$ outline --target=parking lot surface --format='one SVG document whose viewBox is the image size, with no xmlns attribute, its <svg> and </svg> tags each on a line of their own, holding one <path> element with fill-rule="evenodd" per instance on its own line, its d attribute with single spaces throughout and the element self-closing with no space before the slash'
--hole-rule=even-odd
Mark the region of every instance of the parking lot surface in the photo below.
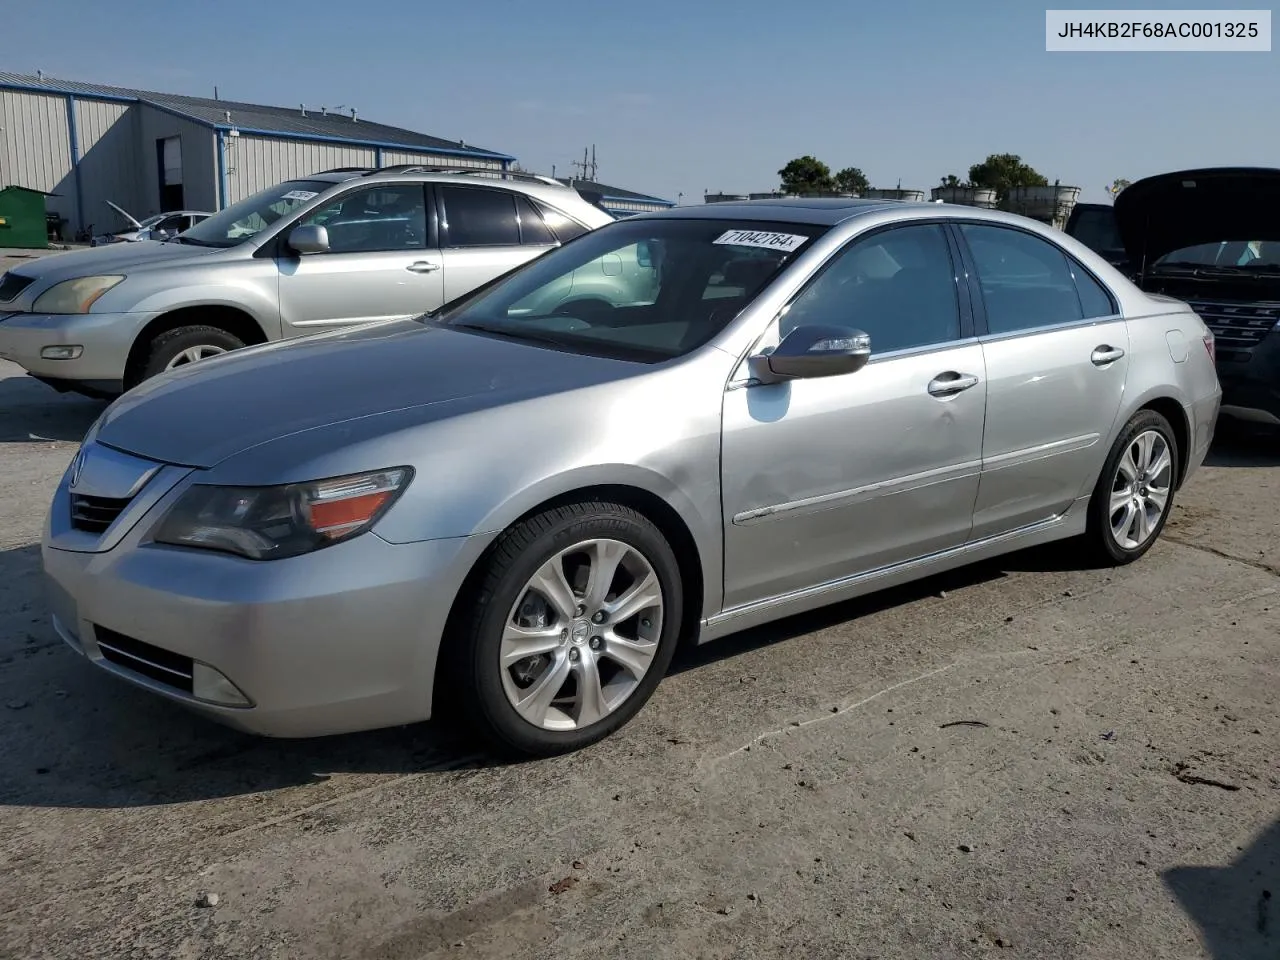
<svg viewBox="0 0 1280 960">
<path fill-rule="evenodd" d="M 224 730 L 94 670 L 58 641 L 45 619 L 36 542 L 49 494 L 101 404 L 58 395 L 0 362 L 0 957 L 220 958 L 643 957 L 942 958 L 1008 956 L 1110 960 L 1121 957 L 1249 960 L 1280 957 L 1280 638 L 1280 444 L 1275 435 L 1226 434 L 1180 499 L 1164 538 L 1142 562 L 1119 570 L 1081 570 L 1061 547 L 1025 553 L 737 636 L 683 655 L 639 718 L 610 740 L 574 756 L 513 766 L 492 765 L 454 741 L 447 716 L 425 726 L 314 741 L 264 741 Z"/>
</svg>

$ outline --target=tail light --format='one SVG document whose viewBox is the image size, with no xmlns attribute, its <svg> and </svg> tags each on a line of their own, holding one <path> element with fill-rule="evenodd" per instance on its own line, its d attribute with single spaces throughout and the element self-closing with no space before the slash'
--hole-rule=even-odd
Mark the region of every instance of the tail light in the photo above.
<svg viewBox="0 0 1280 960">
<path fill-rule="evenodd" d="M 1215 336 L 1211 331 L 1207 331 L 1203 337 L 1203 341 L 1206 350 L 1212 362 L 1216 363 L 1216 353 Z"/>
</svg>

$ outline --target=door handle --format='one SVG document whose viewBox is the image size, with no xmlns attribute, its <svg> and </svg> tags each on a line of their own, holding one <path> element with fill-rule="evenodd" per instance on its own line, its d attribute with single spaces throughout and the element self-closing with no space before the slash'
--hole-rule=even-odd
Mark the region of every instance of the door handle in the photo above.
<svg viewBox="0 0 1280 960">
<path fill-rule="evenodd" d="M 937 397 L 946 397 L 954 395 L 976 386 L 980 381 L 976 375 L 947 372 L 939 375 L 929 382 L 927 389 L 930 395 Z"/>
<path fill-rule="evenodd" d="M 417 261 L 407 266 L 406 269 L 412 272 L 421 273 L 426 273 L 433 272 L 441 268 L 439 264 L 426 261 Z"/>
<path fill-rule="evenodd" d="M 1120 348 L 1115 348 L 1108 345 L 1102 345 L 1094 349 L 1091 355 L 1091 362 L 1097 366 L 1104 366 L 1113 362 L 1121 358 L 1125 355 L 1125 351 Z"/>
</svg>

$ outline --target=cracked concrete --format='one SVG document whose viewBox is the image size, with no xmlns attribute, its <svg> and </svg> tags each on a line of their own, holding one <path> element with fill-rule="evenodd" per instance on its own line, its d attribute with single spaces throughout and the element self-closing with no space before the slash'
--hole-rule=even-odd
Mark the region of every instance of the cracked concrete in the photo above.
<svg viewBox="0 0 1280 960">
<path fill-rule="evenodd" d="M 0 958 L 345 958 L 960 957 L 1274 959 L 1280 952 L 1280 766 L 1276 759 L 1280 689 L 1280 447 L 1275 436 L 1227 436 L 1180 499 L 1166 538 L 1141 563 L 1119 570 L 1074 570 L 1056 549 L 1032 551 L 736 636 L 683 655 L 640 717 L 613 739 L 574 756 L 525 765 L 493 766 L 451 741 L 445 724 L 313 741 L 262 741 L 220 729 L 92 670 L 52 637 L 40 598 L 36 539 L 49 492 L 100 405 L 57 395 L 0 365 L 0 609 Z"/>
</svg>

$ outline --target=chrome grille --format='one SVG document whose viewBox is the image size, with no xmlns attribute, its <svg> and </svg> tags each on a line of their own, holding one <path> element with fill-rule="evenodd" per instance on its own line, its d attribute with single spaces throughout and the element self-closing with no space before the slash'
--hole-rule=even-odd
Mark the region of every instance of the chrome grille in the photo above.
<svg viewBox="0 0 1280 960">
<path fill-rule="evenodd" d="M 15 274 L 11 272 L 7 272 L 0 277 L 0 302 L 11 302 L 36 279 Z"/>
<path fill-rule="evenodd" d="M 1222 348 L 1249 348 L 1259 343 L 1280 320 L 1280 303 L 1238 303 L 1189 301 L 1192 307 L 1214 334 L 1218 346 Z"/>
<path fill-rule="evenodd" d="M 71 494 L 71 517 L 72 527 L 85 532 L 99 534 L 107 530 L 129 503 L 130 499 L 121 499 L 91 496 L 80 494 Z"/>
<path fill-rule="evenodd" d="M 171 652 L 94 624 L 95 639 L 104 659 L 117 666 L 188 694 L 193 692 L 193 662 L 191 658 Z"/>
</svg>

